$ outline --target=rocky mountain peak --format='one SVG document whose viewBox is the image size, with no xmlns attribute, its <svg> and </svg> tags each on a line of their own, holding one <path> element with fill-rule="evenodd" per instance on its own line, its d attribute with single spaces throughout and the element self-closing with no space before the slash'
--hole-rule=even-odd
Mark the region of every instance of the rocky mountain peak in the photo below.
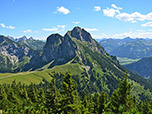
<svg viewBox="0 0 152 114">
<path fill-rule="evenodd" d="M 43 51 L 42 60 L 46 62 L 51 62 L 49 61 L 55 60 L 57 62 L 65 62 L 70 59 L 72 59 L 75 55 L 75 50 L 74 52 L 75 48 L 73 46 L 73 42 L 71 38 L 67 37 L 67 35 L 64 36 L 64 37 L 58 34 L 54 34 L 50 35 L 47 39 L 46 46 L 45 44 Z"/>
<path fill-rule="evenodd" d="M 57 43 L 61 40 L 62 41 L 63 40 L 63 36 L 62 36 L 59 34 L 54 34 L 50 35 L 47 39 L 47 44 L 51 44 L 49 45 L 56 43 Z"/>
<path fill-rule="evenodd" d="M 82 28 L 78 27 L 74 27 L 74 28 L 71 32 L 71 36 L 81 41 L 85 41 L 92 42 L 92 38 L 90 34 L 91 33 L 89 33 Z"/>
</svg>

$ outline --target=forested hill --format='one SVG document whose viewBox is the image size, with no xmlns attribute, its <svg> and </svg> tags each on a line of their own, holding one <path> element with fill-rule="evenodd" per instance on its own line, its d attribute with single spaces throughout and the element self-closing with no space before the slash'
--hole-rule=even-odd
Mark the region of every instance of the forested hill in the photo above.
<svg viewBox="0 0 152 114">
<path fill-rule="evenodd" d="M 52 78 L 52 82 L 46 85 L 47 82 L 36 85 L 32 84 L 28 86 L 22 85 L 21 83 L 17 83 L 14 80 L 12 84 L 10 84 L 0 85 L 0 108 L 2 112 L 3 113 L 12 114 L 16 113 L 29 114 L 83 114 L 81 113 L 87 114 L 85 113 L 92 114 L 108 114 L 106 113 L 115 114 L 123 113 L 130 114 L 135 114 L 139 113 L 144 114 L 148 114 L 152 113 L 152 101 L 148 102 L 148 100 L 141 101 L 137 101 L 136 98 L 133 93 L 131 84 L 128 80 L 127 76 L 126 76 L 119 81 L 119 84 L 117 89 L 113 92 L 111 96 L 110 96 L 105 92 L 103 91 L 99 93 L 95 93 L 94 95 L 88 94 L 87 95 L 85 91 L 83 91 L 81 96 L 79 95 L 77 91 L 76 82 L 72 79 L 72 75 L 69 73 L 59 75 L 63 77 L 63 81 L 58 82 L 55 77 L 57 76 L 55 74 L 51 76 Z M 56 85 L 56 83 L 60 83 L 60 90 Z"/>
</svg>

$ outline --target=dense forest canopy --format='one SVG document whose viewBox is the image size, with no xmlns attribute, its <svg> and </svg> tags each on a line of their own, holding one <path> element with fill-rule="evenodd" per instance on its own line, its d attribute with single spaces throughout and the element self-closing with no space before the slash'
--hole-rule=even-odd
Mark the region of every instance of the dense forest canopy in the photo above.
<svg viewBox="0 0 152 114">
<path fill-rule="evenodd" d="M 52 79 L 51 83 L 45 82 L 46 83 L 41 83 L 38 85 L 32 84 L 28 86 L 20 83 L 16 83 L 15 79 L 11 84 L 6 84 L 0 85 L 0 108 L 3 113 L 10 114 L 14 114 L 12 113 L 19 114 L 53 114 L 58 114 L 56 113 L 63 114 L 102 114 L 100 113 L 107 114 L 119 114 L 117 113 L 132 114 L 139 113 L 144 114 L 148 114 L 152 113 L 152 101 L 149 102 L 148 99 L 142 101 L 134 96 L 133 94 L 132 87 L 130 82 L 128 82 L 128 78 L 127 75 L 120 79 L 118 86 L 118 88 L 114 90 L 114 92 L 109 96 L 106 92 L 102 91 L 101 93 L 89 94 L 86 93 L 84 89 L 80 95 L 77 90 L 77 83 L 72 77 L 71 73 L 67 73 L 63 74 L 59 74 L 63 77 L 63 81 L 57 82 L 56 77 L 55 79 L 56 74 L 52 75 Z M 58 84 L 56 83 L 60 83 L 60 85 Z"/>
</svg>

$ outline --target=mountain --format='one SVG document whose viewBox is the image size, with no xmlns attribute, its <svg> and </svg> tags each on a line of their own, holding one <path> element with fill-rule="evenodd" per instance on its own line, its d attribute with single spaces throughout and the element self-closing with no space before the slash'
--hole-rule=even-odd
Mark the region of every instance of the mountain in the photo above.
<svg viewBox="0 0 152 114">
<path fill-rule="evenodd" d="M 74 30 L 69 31 L 63 36 L 62 36 L 58 34 L 53 34 L 48 37 L 45 45 L 42 51 L 42 52 L 37 51 L 32 54 L 28 62 L 22 67 L 22 71 L 29 71 L 33 70 L 33 72 L 22 73 L 22 75 L 17 74 L 16 77 L 21 77 L 19 78 L 15 78 L 15 74 L 11 79 L 19 79 L 17 80 L 25 79 L 22 81 L 29 80 L 24 77 L 24 75 L 29 78 L 30 78 L 31 75 L 31 80 L 35 81 L 39 79 L 43 82 L 43 81 L 48 80 L 50 80 L 49 75 L 53 72 L 59 73 L 64 72 L 70 71 L 73 75 L 73 78 L 77 81 L 78 85 L 78 90 L 81 94 L 82 90 L 84 90 L 90 93 L 105 91 L 109 93 L 110 94 L 117 88 L 117 84 L 119 81 L 119 79 L 126 75 L 126 69 L 122 66 L 119 63 L 119 62 L 115 56 L 112 56 L 107 53 L 101 45 L 92 38 L 91 34 L 82 28 L 78 27 L 76 27 L 72 29 Z M 150 90 L 152 90 L 152 84 L 150 80 L 145 79 L 140 76 L 136 75 L 129 71 L 128 72 L 129 80 L 132 84 L 133 86 L 132 90 L 134 91 L 134 94 L 140 97 L 145 97 L 150 98 L 151 95 Z M 62 80 L 62 77 L 57 77 L 57 80 Z M 10 74 L 6 77 L 9 77 L 13 75 L 11 75 Z M 5 80 L 8 78 L 4 79 L 4 76 L 3 79 Z"/>
<path fill-rule="evenodd" d="M 45 41 L 39 40 L 37 40 L 32 37 L 27 38 L 26 36 L 21 36 L 23 37 L 16 38 L 9 36 L 6 37 L 13 41 L 23 46 L 28 47 L 34 50 L 43 50 L 44 44 L 45 46 Z"/>
<path fill-rule="evenodd" d="M 72 31 L 68 31 L 64 36 L 62 36 L 58 34 L 53 34 L 48 37 L 45 46 L 44 46 L 42 55 L 38 58 L 36 62 L 33 62 L 34 64 L 27 66 L 32 66 L 28 69 L 39 70 L 41 70 L 48 73 L 55 72 L 63 72 L 70 71 L 73 73 L 74 77 L 77 81 L 79 90 L 85 90 L 91 92 L 91 93 L 104 90 L 105 91 L 109 93 L 113 93 L 111 92 L 116 88 L 120 78 L 126 74 L 126 69 L 120 65 L 116 57 L 110 55 L 106 52 L 102 46 L 93 39 L 89 33 L 82 28 L 78 27 L 75 27 Z M 136 94 L 140 94 L 140 97 L 145 96 L 144 92 L 149 94 L 150 93 L 146 90 L 143 89 L 150 88 L 148 89 L 152 90 L 152 85 L 151 81 L 145 79 L 128 71 L 129 79 L 134 86 L 132 89 L 136 91 L 137 88 L 140 88 L 140 92 L 134 93 Z M 141 86 L 143 84 L 144 88 Z M 31 61 L 32 62 L 32 58 Z"/>
<path fill-rule="evenodd" d="M 16 42 L 21 45 L 24 46 L 26 46 L 34 50 L 43 50 L 43 48 L 45 44 L 46 43 L 40 40 L 36 40 L 33 38 L 32 37 L 28 38 L 25 36 L 22 37 L 18 39 L 15 39 L 15 43 Z"/>
<path fill-rule="evenodd" d="M 152 39 L 145 39 L 139 38 L 141 39 L 135 38 L 137 39 L 132 39 L 128 37 L 127 38 L 121 39 L 109 39 L 101 40 L 100 43 L 105 49 L 109 54 L 122 58 L 137 59 L 139 59 L 145 57 L 152 56 Z"/>
<path fill-rule="evenodd" d="M 137 59 L 145 57 L 152 56 L 152 41 L 151 39 L 147 40 L 143 39 L 139 39 L 139 40 L 127 43 L 128 44 L 124 44 L 117 48 L 112 51 L 111 54 L 119 57 L 127 57 L 133 59 Z"/>
<path fill-rule="evenodd" d="M 140 60 L 131 64 L 125 65 L 124 65 L 127 69 L 136 73 L 146 78 L 148 78 L 152 79 L 152 57 L 145 57 L 147 58 L 143 58 Z"/>
<path fill-rule="evenodd" d="M 114 39 L 110 38 L 108 39 L 104 39 L 99 42 L 105 49 L 107 52 L 111 54 L 111 52 L 120 46 L 127 43 L 134 41 L 138 40 L 137 39 L 133 39 L 129 37 L 127 37 L 123 39 Z"/>
<path fill-rule="evenodd" d="M 32 56 L 35 52 L 29 48 L 24 46 L 22 46 L 15 42 L 4 36 L 0 35 L 0 63 L 1 61 L 0 68 L 0 72 L 13 72 L 17 70 L 18 71 L 20 71 L 22 67 L 23 68 L 25 64 L 27 64 Z"/>
</svg>

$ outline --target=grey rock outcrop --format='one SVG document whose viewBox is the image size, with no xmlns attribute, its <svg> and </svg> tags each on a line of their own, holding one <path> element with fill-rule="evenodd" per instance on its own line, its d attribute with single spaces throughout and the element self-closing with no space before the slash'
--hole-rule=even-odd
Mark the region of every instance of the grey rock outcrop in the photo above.
<svg viewBox="0 0 152 114">
<path fill-rule="evenodd" d="M 63 60 L 63 62 L 73 58 L 75 56 L 75 52 L 74 43 L 68 35 L 66 34 L 64 37 L 58 34 L 54 34 L 50 35 L 47 39 L 46 46 L 45 44 L 43 51 L 42 60 L 46 62 L 51 62 L 49 61 L 56 60 L 62 62 Z"/>
</svg>

